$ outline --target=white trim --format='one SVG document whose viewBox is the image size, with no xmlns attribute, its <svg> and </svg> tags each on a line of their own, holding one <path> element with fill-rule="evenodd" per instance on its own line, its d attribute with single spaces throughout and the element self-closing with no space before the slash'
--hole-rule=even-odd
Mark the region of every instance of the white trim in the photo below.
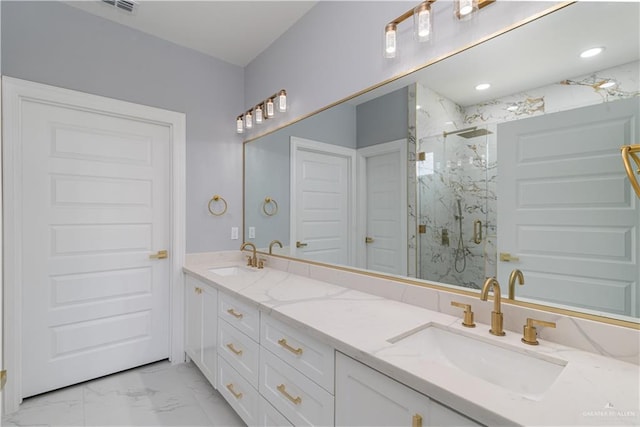
<svg viewBox="0 0 640 427">
<path fill-rule="evenodd" d="M 291 136 L 290 141 L 290 241 L 290 256 L 296 256 L 296 226 L 297 214 L 295 209 L 296 203 L 296 166 L 298 159 L 297 151 L 303 151 L 312 152 L 346 158 L 349 163 L 349 188 L 348 203 L 349 209 L 348 228 L 349 232 L 348 237 L 348 259 L 344 265 L 353 265 L 356 251 L 356 226 L 357 222 L 356 211 L 356 150 L 354 149 L 307 139 Z"/>
<path fill-rule="evenodd" d="M 402 177 L 407 176 L 407 149 L 408 142 L 406 138 L 362 148 L 357 150 L 358 183 L 357 188 L 357 217 L 366 219 L 357 222 L 356 253 L 356 267 L 367 269 L 366 248 L 365 240 L 367 224 L 366 175 L 366 161 L 368 157 L 396 152 L 400 152 L 400 173 Z M 407 230 L 408 200 L 407 192 L 409 188 L 405 177 L 401 181 L 400 210 L 401 208 L 401 230 Z M 408 241 L 406 233 L 401 233 L 401 247 L 407 248 L 407 250 L 401 252 L 401 264 L 404 270 L 398 274 L 406 276 L 408 270 Z"/>
<path fill-rule="evenodd" d="M 4 236 L 3 247 L 4 279 L 3 283 L 4 297 L 4 366 L 9 373 L 3 399 L 5 413 L 15 412 L 22 400 L 21 368 L 21 292 L 19 287 L 21 266 L 21 240 L 18 232 L 21 228 L 20 172 L 21 158 L 15 142 L 19 140 L 21 102 L 26 99 L 36 99 L 53 104 L 77 108 L 81 105 L 83 110 L 92 111 L 117 117 L 134 117 L 141 121 L 168 126 L 171 131 L 171 213 L 170 314 L 170 346 L 168 353 L 171 361 L 176 364 L 184 361 L 183 334 L 183 311 L 184 281 L 182 271 L 185 254 L 185 169 L 186 123 L 186 114 L 160 109 L 8 77 L 2 77 L 3 129 L 3 219 Z"/>
</svg>

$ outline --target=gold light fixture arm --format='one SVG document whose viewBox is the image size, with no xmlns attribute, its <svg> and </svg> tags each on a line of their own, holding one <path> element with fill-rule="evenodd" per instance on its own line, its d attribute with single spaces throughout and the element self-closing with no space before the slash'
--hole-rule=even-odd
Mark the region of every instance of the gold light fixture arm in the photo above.
<svg viewBox="0 0 640 427">
<path fill-rule="evenodd" d="M 621 147 L 621 153 L 623 162 L 627 175 L 634 190 L 637 196 L 640 198 L 640 185 L 637 178 L 636 174 L 640 174 L 640 158 L 637 153 L 640 153 L 640 143 L 635 145 L 629 145 Z M 637 169 L 635 173 L 634 172 L 631 165 L 631 159 L 633 160 Z"/>
</svg>

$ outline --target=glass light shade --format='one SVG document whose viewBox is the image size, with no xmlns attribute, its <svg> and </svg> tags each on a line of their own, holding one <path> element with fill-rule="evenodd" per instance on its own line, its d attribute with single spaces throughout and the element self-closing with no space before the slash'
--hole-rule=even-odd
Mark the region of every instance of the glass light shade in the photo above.
<svg viewBox="0 0 640 427">
<path fill-rule="evenodd" d="M 454 14 L 458 20 L 462 20 L 463 21 L 471 19 L 479 9 L 478 6 L 478 0 L 454 0 Z"/>
<path fill-rule="evenodd" d="M 241 116 L 239 116 L 236 121 L 236 131 L 238 134 L 242 134 L 244 131 L 244 124 L 243 117 Z"/>
<path fill-rule="evenodd" d="M 431 40 L 432 28 L 432 18 L 431 7 L 428 2 L 423 2 L 414 9 L 413 17 L 414 23 L 414 34 L 416 38 L 419 42 L 425 42 Z"/>
<path fill-rule="evenodd" d="M 386 25 L 385 29 L 384 40 L 385 38 L 384 45 L 384 54 L 385 58 L 395 58 L 397 50 L 397 41 L 396 43 L 397 28 L 396 24 L 391 23 L 391 24 Z"/>
<path fill-rule="evenodd" d="M 285 90 L 281 90 L 278 96 L 277 103 L 278 111 L 281 112 L 286 112 L 287 108 L 287 97 L 286 92 Z"/>
<path fill-rule="evenodd" d="M 245 114 L 245 126 L 247 129 L 251 129 L 253 126 L 252 114 L 250 111 Z"/>
<path fill-rule="evenodd" d="M 266 118 L 270 118 L 274 116 L 274 104 L 273 99 L 268 99 L 266 102 L 265 116 Z"/>
<path fill-rule="evenodd" d="M 261 124 L 263 121 L 263 112 L 262 107 L 263 106 L 259 105 L 255 107 L 255 123 L 257 124 Z"/>
</svg>

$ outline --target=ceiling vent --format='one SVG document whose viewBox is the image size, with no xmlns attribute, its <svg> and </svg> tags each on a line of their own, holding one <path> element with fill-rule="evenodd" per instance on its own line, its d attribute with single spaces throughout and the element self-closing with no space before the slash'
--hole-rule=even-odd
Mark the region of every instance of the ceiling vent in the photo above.
<svg viewBox="0 0 640 427">
<path fill-rule="evenodd" d="M 138 2 L 133 0 L 102 0 L 102 2 L 106 4 L 114 7 L 120 10 L 128 13 L 133 14 L 137 11 L 138 6 Z"/>
</svg>

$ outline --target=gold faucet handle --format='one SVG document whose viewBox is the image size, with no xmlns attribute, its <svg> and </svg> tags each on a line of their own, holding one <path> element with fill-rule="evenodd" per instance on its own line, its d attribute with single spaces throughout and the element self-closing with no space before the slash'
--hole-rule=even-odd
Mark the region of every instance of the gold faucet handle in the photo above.
<svg viewBox="0 0 640 427">
<path fill-rule="evenodd" d="M 451 305 L 457 307 L 464 309 L 464 317 L 462 323 L 463 326 L 472 328 L 476 326 L 474 322 L 474 314 L 471 308 L 471 304 L 466 304 L 455 301 L 451 301 Z"/>
<path fill-rule="evenodd" d="M 259 269 L 263 269 L 265 267 L 267 259 L 261 258 L 258 261 L 257 268 Z"/>
<path fill-rule="evenodd" d="M 247 266 L 252 267 L 253 265 L 253 259 L 252 261 L 253 257 L 250 255 L 248 256 L 247 257 Z"/>
<path fill-rule="evenodd" d="M 534 325 L 542 326 L 547 327 L 556 328 L 556 323 L 554 322 L 544 321 L 536 319 L 531 318 L 527 318 L 526 323 L 523 328 L 523 338 L 520 340 L 524 343 L 530 345 L 538 345 L 539 343 L 537 339 L 537 330 Z"/>
</svg>

